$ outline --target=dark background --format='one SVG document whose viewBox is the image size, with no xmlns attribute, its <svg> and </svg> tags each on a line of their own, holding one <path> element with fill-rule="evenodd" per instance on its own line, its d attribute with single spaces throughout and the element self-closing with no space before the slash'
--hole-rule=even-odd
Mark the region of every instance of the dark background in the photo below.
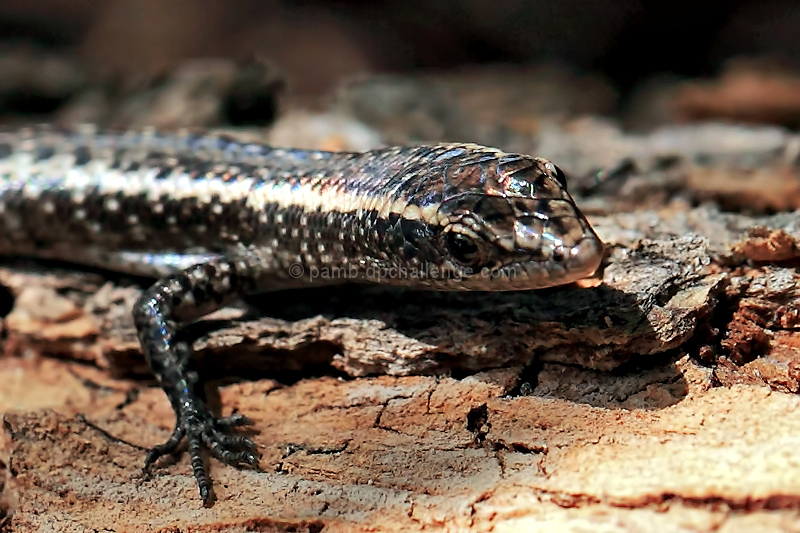
<svg viewBox="0 0 800 533">
<path fill-rule="evenodd" d="M 576 74 L 602 80 L 615 95 L 609 114 L 630 109 L 639 94 L 678 80 L 717 77 L 735 64 L 760 72 L 793 74 L 800 61 L 800 9 L 798 2 L 729 0 L 655 2 L 642 0 L 587 1 L 461 0 L 418 2 L 401 1 L 151 0 L 5 0 L 0 3 L 0 57 L 26 57 L 30 65 L 3 68 L 5 80 L 0 80 L 0 113 L 47 113 L 74 99 L 87 85 L 101 85 L 106 94 L 124 94 L 152 87 L 189 58 L 226 58 L 239 62 L 260 60 L 275 68 L 289 98 L 310 103 L 331 92 L 342 80 L 359 73 L 418 73 L 443 72 L 491 64 L 521 67 L 556 64 Z M 796 125 L 795 111 L 733 118 Z M 42 64 L 43 57 L 58 57 L 62 68 Z M 683 112 L 677 118 L 706 118 L 703 112 Z M 273 117 L 265 111 L 252 122 L 268 123 Z"/>
</svg>

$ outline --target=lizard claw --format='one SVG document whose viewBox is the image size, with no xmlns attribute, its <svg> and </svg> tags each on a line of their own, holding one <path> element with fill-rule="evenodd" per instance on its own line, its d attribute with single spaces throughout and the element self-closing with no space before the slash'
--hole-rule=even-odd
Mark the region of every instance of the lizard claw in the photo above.
<svg viewBox="0 0 800 533">
<path fill-rule="evenodd" d="M 152 466 L 160 457 L 174 453 L 185 436 L 186 436 L 193 473 L 204 505 L 208 506 L 213 498 L 209 479 L 201 452 L 203 447 L 207 448 L 214 457 L 227 464 L 238 467 L 244 466 L 257 469 L 259 458 L 256 445 L 250 438 L 240 435 L 232 435 L 228 433 L 231 428 L 245 426 L 252 423 L 247 417 L 237 414 L 226 417 L 216 417 L 203 410 L 186 410 L 181 413 L 172 434 L 167 441 L 150 449 L 145 459 L 144 471 L 148 473 Z"/>
</svg>

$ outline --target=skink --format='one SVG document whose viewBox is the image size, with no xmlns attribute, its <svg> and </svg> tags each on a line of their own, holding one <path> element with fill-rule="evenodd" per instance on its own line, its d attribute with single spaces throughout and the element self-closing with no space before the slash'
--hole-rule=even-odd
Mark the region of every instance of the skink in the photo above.
<svg viewBox="0 0 800 533">
<path fill-rule="evenodd" d="M 563 173 L 547 160 L 472 144 L 446 144 L 385 148 L 356 154 L 277 148 L 216 135 L 163 135 L 152 132 L 107 133 L 58 131 L 44 126 L 0 133 L 0 255 L 55 259 L 157 278 L 156 282 L 142 294 L 132 311 L 142 348 L 152 371 L 177 413 L 172 437 L 146 454 L 145 470 L 186 438 L 194 476 L 205 504 L 213 497 L 201 453 L 203 447 L 228 464 L 258 466 L 258 455 L 253 441 L 230 430 L 249 422 L 245 416 L 215 417 L 204 404 L 188 343 L 175 339 L 179 327 L 224 306 L 242 295 L 291 287 L 347 282 L 371 282 L 435 290 L 507 291 L 536 289 L 568 283 L 591 275 L 599 266 L 603 250 L 601 242 L 568 193 Z"/>
</svg>

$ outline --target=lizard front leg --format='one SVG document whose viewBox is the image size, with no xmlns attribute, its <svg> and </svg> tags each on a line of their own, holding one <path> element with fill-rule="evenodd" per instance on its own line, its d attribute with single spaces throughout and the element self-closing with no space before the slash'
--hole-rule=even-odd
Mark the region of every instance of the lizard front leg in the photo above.
<svg viewBox="0 0 800 533">
<path fill-rule="evenodd" d="M 246 437 L 228 434 L 231 428 L 248 424 L 249 420 L 240 414 L 222 418 L 211 415 L 198 388 L 198 376 L 191 366 L 192 350 L 187 342 L 176 339 L 177 330 L 181 325 L 199 318 L 254 290 L 263 269 L 257 254 L 243 250 L 226 257 L 216 258 L 161 279 L 143 293 L 134 306 L 133 315 L 141 345 L 150 367 L 171 403 L 176 415 L 175 430 L 166 442 L 151 449 L 145 459 L 145 472 L 162 456 L 174 452 L 183 438 L 187 439 L 192 468 L 204 504 L 209 504 L 212 498 L 211 487 L 201 452 L 204 445 L 216 457 L 227 464 L 257 467 L 258 459 L 254 443 Z"/>
</svg>

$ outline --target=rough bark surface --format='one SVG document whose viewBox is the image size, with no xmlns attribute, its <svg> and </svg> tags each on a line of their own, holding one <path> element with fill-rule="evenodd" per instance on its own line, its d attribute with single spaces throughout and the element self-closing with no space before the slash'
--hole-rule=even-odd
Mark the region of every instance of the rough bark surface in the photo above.
<svg viewBox="0 0 800 533">
<path fill-rule="evenodd" d="M 263 456 L 258 471 L 241 471 L 210 461 L 217 503 L 202 509 L 185 454 L 146 477 L 140 473 L 145 449 L 166 439 L 174 420 L 164 394 L 148 380 L 128 311 L 143 286 L 139 280 L 78 271 L 68 266 L 16 261 L 1 267 L 4 357 L 0 359 L 0 412 L 4 412 L 0 469 L 0 526 L 11 530 L 228 531 L 498 530 L 720 531 L 800 529 L 800 400 L 797 396 L 800 355 L 800 299 L 797 266 L 800 255 L 800 214 L 775 212 L 800 206 L 796 137 L 775 130 L 685 127 L 642 138 L 587 135 L 596 123 L 562 133 L 559 145 L 543 130 L 538 144 L 566 150 L 559 162 L 570 170 L 589 216 L 609 249 L 599 275 L 570 287 L 519 294 L 432 294 L 364 287 L 275 293 L 219 312 L 190 328 L 206 376 L 221 387 L 210 397 L 224 415 L 237 410 L 254 419 L 253 436 Z M 600 183 L 594 168 L 608 169 Z"/>
</svg>

